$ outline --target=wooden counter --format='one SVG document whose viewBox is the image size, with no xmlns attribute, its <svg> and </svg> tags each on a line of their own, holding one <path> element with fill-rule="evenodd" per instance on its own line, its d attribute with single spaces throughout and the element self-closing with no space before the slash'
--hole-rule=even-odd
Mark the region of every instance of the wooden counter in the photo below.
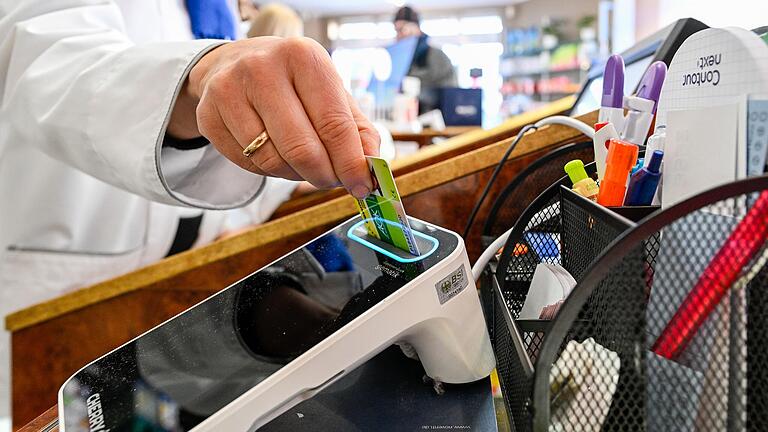
<svg viewBox="0 0 768 432">
<path fill-rule="evenodd" d="M 439 144 L 425 147 L 421 149 L 416 153 L 396 160 L 392 163 L 392 170 L 396 177 L 456 156 L 514 136 L 524 126 L 549 116 L 565 113 L 570 109 L 575 101 L 575 97 L 567 97 L 551 103 L 543 107 L 512 117 L 496 127 L 487 130 L 476 128 L 456 136 Z M 273 219 L 281 217 L 346 194 L 342 188 L 326 191 L 320 191 L 285 202 L 273 213 Z"/>
<path fill-rule="evenodd" d="M 6 326 L 12 333 L 14 425 L 21 426 L 55 404 L 58 387 L 75 371 L 86 363 L 178 313 L 310 240 L 341 221 L 356 214 L 356 205 L 350 196 L 340 196 L 277 219 L 234 237 L 168 258 L 149 266 L 14 313 L 7 317 Z M 398 186 L 409 214 L 460 232 L 471 208 L 494 167 L 510 144 L 508 139 L 467 152 L 420 169 L 398 176 Z M 530 133 L 516 148 L 497 183 L 499 188 L 537 158 L 554 148 L 582 138 L 577 131 L 559 126 L 549 126 Z M 476 256 L 479 250 L 478 240 L 470 238 L 467 242 L 470 255 Z M 586 124 L 595 123 L 596 113 L 581 117 Z"/>
<path fill-rule="evenodd" d="M 24 426 L 17 430 L 17 432 L 59 432 L 58 421 L 58 415 L 57 406 L 53 406 L 47 410 L 42 414 Z"/>
<path fill-rule="evenodd" d="M 449 126 L 441 130 L 435 130 L 427 128 L 419 132 L 391 131 L 392 137 L 394 141 L 412 141 L 418 143 L 419 147 L 424 147 L 432 144 L 434 138 L 450 138 L 479 129 L 479 126 Z"/>
</svg>

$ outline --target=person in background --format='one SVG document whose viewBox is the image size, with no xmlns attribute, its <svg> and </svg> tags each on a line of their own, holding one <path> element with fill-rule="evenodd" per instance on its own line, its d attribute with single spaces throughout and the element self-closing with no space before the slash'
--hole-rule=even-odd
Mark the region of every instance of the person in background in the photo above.
<svg viewBox="0 0 768 432">
<path fill-rule="evenodd" d="M 241 38 L 245 38 L 251 26 L 251 21 L 255 19 L 259 12 L 259 4 L 254 0 L 237 0 L 236 10 L 239 18 L 238 29 L 238 36 Z"/>
<path fill-rule="evenodd" d="M 259 8 L 257 4 L 254 0 L 238 0 L 238 9 L 241 21 L 249 22 L 256 18 L 259 12 Z"/>
<path fill-rule="evenodd" d="M 438 100 L 437 89 L 445 87 L 457 87 L 456 73 L 448 56 L 441 50 L 429 45 L 429 36 L 422 32 L 420 26 L 420 16 L 414 9 L 408 6 L 403 6 L 396 13 L 394 19 L 397 41 L 410 37 L 419 37 L 408 74 L 421 80 L 421 94 L 419 98 L 419 113 L 427 112 L 438 107 Z"/>
<path fill-rule="evenodd" d="M 300 17 L 290 8 L 281 4 L 273 3 L 260 8 L 258 13 L 255 17 L 251 18 L 251 24 L 250 29 L 247 34 L 248 38 L 264 36 L 293 37 L 298 37 L 303 36 L 303 23 Z"/>
</svg>

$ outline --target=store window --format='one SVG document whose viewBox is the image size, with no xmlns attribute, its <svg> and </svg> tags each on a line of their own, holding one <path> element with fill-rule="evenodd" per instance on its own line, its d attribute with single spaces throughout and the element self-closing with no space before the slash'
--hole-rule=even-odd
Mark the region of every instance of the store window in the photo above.
<svg viewBox="0 0 768 432">
<path fill-rule="evenodd" d="M 454 15 L 443 14 L 431 16 L 425 13 L 421 23 L 422 31 L 430 36 L 432 45 L 444 50 L 456 68 L 459 86 L 464 88 L 479 87 L 483 89 L 483 126 L 488 127 L 498 124 L 501 120 L 500 110 L 502 99 L 501 89 L 503 81 L 499 71 L 501 57 L 504 51 L 502 38 L 503 30 L 503 21 L 498 11 L 476 12 L 472 16 L 463 16 L 458 12 Z M 354 93 L 355 87 L 364 88 L 373 66 L 365 64 L 367 60 L 373 58 L 371 49 L 385 46 L 395 41 L 395 32 L 390 15 L 342 18 L 329 24 L 328 35 L 332 42 L 335 62 L 346 83 Z M 482 77 L 473 79 L 470 75 L 471 69 L 482 69 Z"/>
<path fill-rule="evenodd" d="M 459 27 L 461 34 L 468 35 L 495 34 L 500 34 L 503 30 L 502 18 L 498 16 L 479 16 L 477 17 L 466 17 L 461 19 L 459 23 Z"/>
<path fill-rule="evenodd" d="M 346 22 L 348 23 L 343 23 L 338 26 L 338 38 L 342 40 L 357 40 L 380 39 L 391 39 L 395 37 L 394 26 L 390 23 L 364 22 Z"/>
<path fill-rule="evenodd" d="M 448 36 L 454 36 L 459 34 L 459 20 L 455 18 L 441 18 L 437 19 L 431 19 L 423 20 L 421 24 L 421 28 L 423 32 L 433 37 Z"/>
<path fill-rule="evenodd" d="M 457 69 L 458 85 L 463 88 L 480 87 L 483 92 L 483 123 L 485 127 L 491 127 L 497 125 L 501 120 L 499 113 L 503 99 L 500 91 L 503 81 L 499 68 L 500 64 L 499 60 L 504 50 L 503 44 L 499 42 L 483 43 L 451 44 L 445 44 L 441 47 Z M 473 69 L 482 69 L 483 76 L 476 79 L 472 78 L 469 72 Z"/>
</svg>

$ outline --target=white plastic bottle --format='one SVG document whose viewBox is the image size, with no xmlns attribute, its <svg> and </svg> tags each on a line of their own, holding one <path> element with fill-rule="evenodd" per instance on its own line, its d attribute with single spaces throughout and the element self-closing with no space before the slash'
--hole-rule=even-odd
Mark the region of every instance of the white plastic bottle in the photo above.
<svg viewBox="0 0 768 432">
<path fill-rule="evenodd" d="M 653 135 L 648 138 L 646 146 L 645 155 L 651 155 L 656 150 L 665 151 L 666 131 L 666 125 L 660 125 L 656 127 Z M 650 157 L 646 157 L 644 161 L 644 167 L 647 167 L 650 161 Z"/>
<path fill-rule="evenodd" d="M 644 167 L 647 168 L 651 158 L 647 155 L 651 155 L 656 149 L 665 152 L 666 132 L 666 125 L 657 125 L 653 135 L 648 138 L 645 152 Z M 660 205 L 663 185 L 663 161 L 662 164 L 662 176 L 659 182 L 656 193 L 652 202 L 653 205 Z"/>
</svg>

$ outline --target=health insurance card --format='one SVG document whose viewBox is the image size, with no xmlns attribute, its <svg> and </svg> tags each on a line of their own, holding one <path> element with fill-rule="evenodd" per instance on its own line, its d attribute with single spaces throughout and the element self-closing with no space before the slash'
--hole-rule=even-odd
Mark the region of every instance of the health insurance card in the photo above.
<svg viewBox="0 0 768 432">
<path fill-rule="evenodd" d="M 363 219 L 367 221 L 366 226 L 369 235 L 417 256 L 420 254 L 397 189 L 391 169 L 387 161 L 381 158 L 368 156 L 367 160 L 374 184 L 374 189 L 371 194 L 364 199 L 357 199 L 358 208 Z"/>
</svg>

